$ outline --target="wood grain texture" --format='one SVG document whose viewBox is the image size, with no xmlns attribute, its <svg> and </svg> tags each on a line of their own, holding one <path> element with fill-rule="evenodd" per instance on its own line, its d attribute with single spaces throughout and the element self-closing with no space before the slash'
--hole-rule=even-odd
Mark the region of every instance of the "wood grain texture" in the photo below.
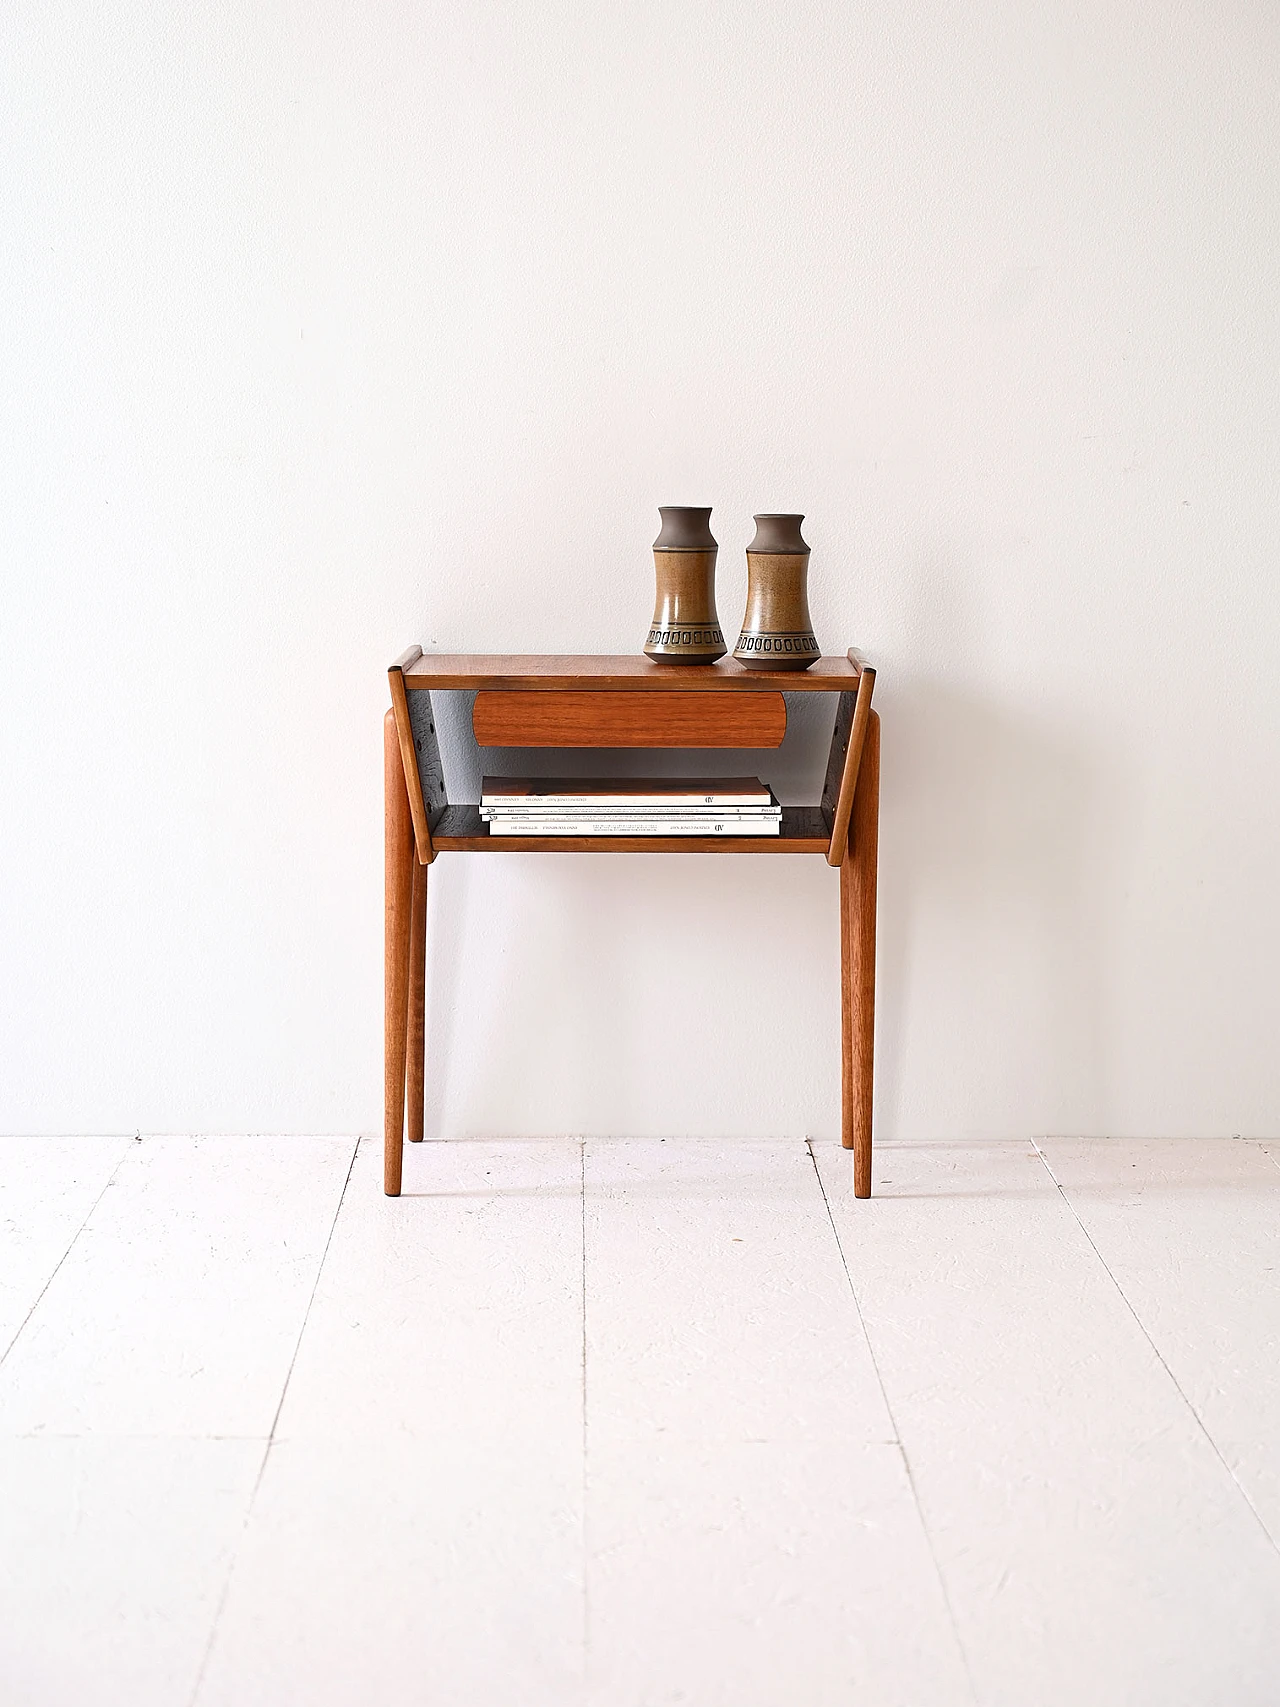
<svg viewBox="0 0 1280 1707">
<path fill-rule="evenodd" d="M 415 644 L 406 649 L 394 662 L 389 668 L 393 670 L 405 671 L 414 665 L 423 655 L 421 646 Z"/>
<path fill-rule="evenodd" d="M 781 745 L 787 726 L 786 704 L 781 692 L 723 695 L 687 692 L 653 693 L 602 692 L 557 689 L 545 691 L 480 690 L 473 704 L 473 731 L 480 746 L 518 747 L 695 748 L 775 748 Z"/>
<path fill-rule="evenodd" d="M 427 904 L 428 870 L 419 860 L 413 860 L 412 875 L 408 1000 L 406 1086 L 406 1139 L 411 1142 L 422 1142 L 424 1135 L 425 966 L 426 908 Z"/>
<path fill-rule="evenodd" d="M 384 996 L 384 1190 L 387 1196 L 399 1196 L 401 1187 L 405 1093 L 407 1014 L 414 850 L 413 825 L 395 715 L 389 710 L 384 719 L 385 863 Z"/>
<path fill-rule="evenodd" d="M 846 855 L 840 867 L 842 1031 L 842 1145 L 854 1151 L 854 1189 L 856 1197 L 871 1196 L 879 777 L 880 765 L 880 719 L 871 712 L 864 745 Z"/>
<path fill-rule="evenodd" d="M 394 664 L 388 673 L 394 719 L 418 858 L 424 864 L 429 864 L 434 855 L 427 807 L 423 795 L 412 724 L 406 694 L 404 673 Z"/>
<path fill-rule="evenodd" d="M 459 691 L 486 688 L 516 691 L 589 688 L 594 691 L 683 692 L 778 692 L 781 685 L 776 672 L 755 671 L 728 658 L 706 665 L 657 664 L 640 655 L 610 656 L 546 655 L 423 655 L 402 671 L 406 689 L 425 688 Z M 826 657 L 818 659 L 808 670 L 787 675 L 785 692 L 827 692 L 856 689 L 862 663 L 855 657 Z"/>
<path fill-rule="evenodd" d="M 868 666 L 861 673 L 851 715 L 838 791 L 831 809 L 831 840 L 827 863 L 840 867 L 845 857 L 850 820 L 871 708 L 875 671 Z M 842 717 L 838 716 L 828 769 L 828 788 L 837 757 L 837 740 L 841 732 Z M 824 787 L 823 806 L 828 805 L 828 789 Z M 842 714 L 845 702 L 850 696 L 842 695 Z"/>
<path fill-rule="evenodd" d="M 440 819 L 435 838 L 436 852 L 529 853 L 747 853 L 751 854 L 826 853 L 830 834 L 820 810 L 814 807 L 782 807 L 781 835 L 745 837 L 534 837 L 492 836 L 476 805 L 451 805 Z"/>
</svg>

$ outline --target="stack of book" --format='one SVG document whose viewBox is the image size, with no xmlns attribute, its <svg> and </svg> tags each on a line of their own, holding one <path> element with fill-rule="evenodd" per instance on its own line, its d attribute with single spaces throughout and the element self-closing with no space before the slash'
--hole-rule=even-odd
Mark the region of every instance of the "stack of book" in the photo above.
<svg viewBox="0 0 1280 1707">
<path fill-rule="evenodd" d="M 485 776 L 482 788 L 481 817 L 488 822 L 491 835 L 525 836 L 755 836 L 780 834 L 781 809 L 768 786 L 756 778 L 672 779 L 530 779 Z"/>
</svg>

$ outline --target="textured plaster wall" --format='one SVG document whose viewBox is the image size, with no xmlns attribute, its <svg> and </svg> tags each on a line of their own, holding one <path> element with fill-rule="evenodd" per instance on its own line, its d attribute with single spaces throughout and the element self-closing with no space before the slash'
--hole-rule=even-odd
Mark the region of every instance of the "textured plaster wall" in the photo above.
<svg viewBox="0 0 1280 1707">
<path fill-rule="evenodd" d="M 828 651 L 856 642 L 878 661 L 884 728 L 880 1136 L 1280 1131 L 1280 199 L 1280 12 L 1262 0 L 847 4 L 388 4 L 9 4 L 1 23 L 0 463 L 0 1127 L 11 1130 L 374 1130 L 380 1117 L 381 937 L 380 729 L 387 662 L 414 638 L 429 649 L 630 651 L 644 640 L 659 502 L 714 504 L 725 628 L 741 614 L 752 510 L 807 511 L 815 624 Z M 834 1134 L 838 1116 L 836 880 L 820 860 L 534 857 L 440 862 L 431 873 L 429 1132 Z"/>
</svg>

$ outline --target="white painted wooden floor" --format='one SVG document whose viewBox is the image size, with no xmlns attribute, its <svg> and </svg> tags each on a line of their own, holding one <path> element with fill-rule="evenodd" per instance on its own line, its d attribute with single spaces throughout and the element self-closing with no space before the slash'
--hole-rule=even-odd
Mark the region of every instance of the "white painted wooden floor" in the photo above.
<svg viewBox="0 0 1280 1707">
<path fill-rule="evenodd" d="M 1064 1141 L 881 1148 L 871 1203 L 852 1199 L 849 1158 L 832 1145 L 623 1142 L 431 1143 L 406 1155 L 406 1196 L 382 1198 L 378 1146 L 331 1139 L 0 1140 L 0 1700 L 8 1707 L 452 1707 L 659 1707 L 890 1707 L 1200 1707 L 1280 1704 L 1280 1145 L 1245 1141 Z"/>
</svg>

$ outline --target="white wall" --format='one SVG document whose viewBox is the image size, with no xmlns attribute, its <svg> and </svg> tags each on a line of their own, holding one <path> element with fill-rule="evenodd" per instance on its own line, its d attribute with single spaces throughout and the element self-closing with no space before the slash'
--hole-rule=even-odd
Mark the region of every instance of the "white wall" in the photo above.
<svg viewBox="0 0 1280 1707">
<path fill-rule="evenodd" d="M 11 1130 L 376 1130 L 380 1117 L 381 899 L 380 728 L 387 662 L 415 638 L 428 649 L 636 651 L 648 624 L 658 503 L 714 503 L 725 628 L 740 616 L 752 510 L 807 511 L 815 626 L 830 652 L 856 642 L 877 661 L 884 730 L 880 1136 L 1280 1131 L 1280 600 L 1279 13 L 1265 0 L 849 4 L 357 3 L 9 4 L 3 25 L 2 645 L 0 1128 Z M 430 1132 L 835 1133 L 838 1117 L 836 882 L 821 860 L 530 858 L 440 861 L 431 872 Z"/>
</svg>

